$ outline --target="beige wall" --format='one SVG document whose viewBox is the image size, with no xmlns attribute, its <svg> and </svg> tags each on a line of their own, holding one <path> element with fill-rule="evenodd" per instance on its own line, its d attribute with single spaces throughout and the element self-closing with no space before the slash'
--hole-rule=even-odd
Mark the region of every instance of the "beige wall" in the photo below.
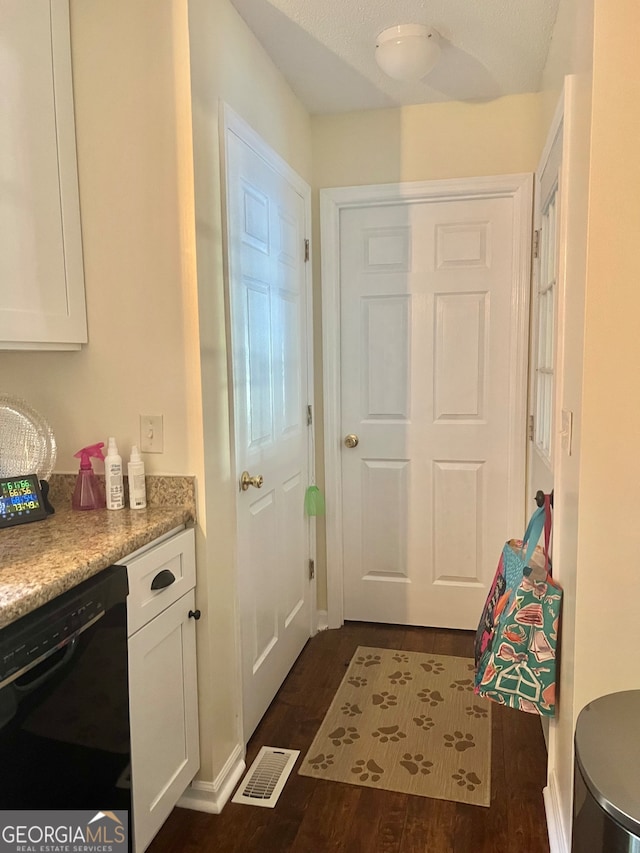
<svg viewBox="0 0 640 853">
<path fill-rule="evenodd" d="M 640 127 L 640 106 L 637 96 L 640 74 L 635 35 L 640 25 L 640 8 L 631 0 L 612 4 L 602 0 L 562 0 L 545 78 L 548 109 L 561 84 L 561 73 L 572 73 L 573 108 L 565 148 L 567 250 L 564 277 L 565 303 L 557 406 L 574 411 L 574 447 L 572 457 L 560 454 L 556 471 L 556 505 L 554 563 L 565 591 L 559 716 L 550 730 L 549 783 L 557 799 L 566 843 L 570 835 L 572 796 L 573 738 L 577 716 L 586 703 L 600 695 L 640 685 L 640 662 L 634 652 L 640 638 L 640 627 L 634 611 L 638 581 L 634 567 L 639 538 L 635 515 L 640 467 L 637 424 L 640 413 L 640 388 L 637 377 L 640 348 L 637 319 L 640 308 L 640 292 L 637 286 L 637 239 L 640 222 L 640 171 L 635 150 Z"/>
<path fill-rule="evenodd" d="M 139 437 L 139 413 L 164 414 L 165 452 L 146 456 L 147 472 L 193 474 L 198 477 L 198 605 L 204 613 L 198 628 L 202 780 L 214 781 L 240 742 L 234 546 L 235 490 L 230 481 L 231 471 L 223 281 L 221 199 L 218 130 L 219 98 L 228 102 L 309 182 L 311 177 L 311 134 L 309 117 L 228 0 L 191 0 L 153 0 L 71 0 L 73 58 L 80 190 L 90 342 L 77 353 L 0 353 L 0 389 L 23 396 L 50 420 L 59 444 L 57 471 L 77 471 L 73 451 L 114 434 L 124 457 Z"/>
<path fill-rule="evenodd" d="M 309 183 L 311 175 L 311 131 L 309 117 L 228 0 L 189 0 L 196 213 L 197 254 L 205 441 L 206 526 L 208 545 L 207 575 L 199 573 L 199 598 L 206 607 L 208 624 L 199 633 L 199 676 L 203 765 L 200 778 L 214 781 L 235 747 L 241 742 L 235 571 L 235 482 L 231 481 L 230 441 L 224 295 L 219 132 L 220 104 L 225 101 L 243 118 Z"/>
<path fill-rule="evenodd" d="M 558 308 L 559 333 L 558 374 L 555 405 L 558 411 L 565 410 L 573 412 L 573 438 L 572 455 L 557 453 L 555 468 L 554 561 L 555 573 L 564 587 L 558 717 L 551 722 L 549 734 L 549 790 L 557 805 L 561 822 L 560 830 L 568 844 L 571 822 L 573 774 L 573 740 L 576 717 L 580 709 L 575 700 L 576 680 L 582 677 L 575 667 L 576 645 L 575 627 L 578 602 L 578 550 L 580 497 L 582 492 L 580 478 L 583 422 L 582 407 L 585 285 L 587 251 L 593 38 L 593 0 L 561 0 L 544 77 L 545 126 L 549 123 L 562 91 L 565 75 L 571 75 L 567 90 L 570 96 L 565 117 L 560 217 L 565 231 L 566 252 L 561 255 Z"/>
<path fill-rule="evenodd" d="M 481 104 L 469 104 L 454 102 L 312 117 L 314 184 L 316 188 L 528 172 L 535 168 L 542 144 L 540 120 L 542 103 L 538 94 L 506 97 Z"/>
<path fill-rule="evenodd" d="M 564 235 L 565 252 L 560 255 L 558 307 L 558 370 L 555 405 L 558 412 L 564 409 L 573 413 L 572 455 L 558 452 L 555 460 L 554 572 L 564 587 L 558 716 L 550 725 L 548 777 L 550 794 L 557 808 L 561 825 L 554 829 L 564 836 L 565 844 L 569 844 L 572 808 L 573 770 L 573 740 L 577 715 L 582 706 L 576 699 L 576 686 L 587 674 L 576 666 L 576 615 L 580 606 L 579 559 L 580 512 L 583 489 L 581 478 L 584 421 L 582 407 L 585 301 L 589 201 L 593 47 L 593 0 L 561 0 L 544 76 L 544 122 L 548 125 L 562 91 L 565 75 L 569 75 L 565 112 L 560 219 Z"/>
<path fill-rule="evenodd" d="M 548 56 L 543 73 L 542 90 L 544 102 L 544 113 L 547 126 L 552 116 L 562 90 L 565 74 L 577 75 L 583 81 L 590 80 L 593 63 L 593 19 L 594 9 L 593 0 L 560 0 Z"/>
<path fill-rule="evenodd" d="M 561 825 L 553 830 L 561 833 L 568 845 L 570 836 L 573 776 L 573 739 L 576 717 L 580 709 L 575 700 L 576 684 L 584 675 L 576 668 L 576 615 L 579 605 L 578 560 L 583 420 L 582 409 L 585 284 L 587 255 L 593 35 L 593 0 L 561 0 L 548 59 L 544 74 L 544 122 L 548 125 L 562 91 L 565 75 L 572 75 L 567 85 L 560 214 L 566 248 L 560 259 L 558 306 L 559 339 L 556 408 L 573 412 L 573 454 L 557 453 L 555 465 L 554 572 L 564 587 L 562 627 L 562 657 L 560 675 L 558 716 L 551 723 L 549 734 L 549 790 L 558 810 Z"/>
<path fill-rule="evenodd" d="M 518 96 L 478 105 L 448 104 L 309 118 L 228 0 L 190 0 L 187 34 L 187 0 L 71 0 L 79 170 L 90 343 L 78 353 L 0 353 L 0 388 L 25 397 L 51 421 L 59 443 L 58 471 L 76 470 L 71 454 L 83 444 L 117 435 L 124 456 L 137 437 L 139 412 L 165 415 L 165 454 L 146 457 L 149 472 L 194 473 L 199 478 L 198 603 L 205 613 L 198 627 L 203 780 L 214 780 L 240 739 L 234 555 L 234 488 L 231 481 L 218 138 L 219 99 L 227 101 L 314 187 L 534 171 L 565 72 L 574 74 L 575 111 L 565 151 L 573 165 L 567 191 L 563 368 L 558 383 L 558 406 L 574 412 L 574 453 L 558 460 L 554 555 L 565 598 L 560 715 L 550 731 L 550 765 L 566 833 L 570 824 L 572 744 L 576 715 L 585 702 L 602 692 L 638 686 L 640 666 L 633 655 L 621 654 L 620 625 L 629 650 L 637 645 L 634 507 L 640 478 L 637 435 L 640 401 L 637 366 L 640 356 L 636 319 L 640 310 L 635 243 L 640 217 L 638 161 L 634 145 L 640 131 L 639 72 L 633 35 L 640 25 L 640 11 L 632 0 L 562 0 L 541 94 Z M 319 328 L 319 239 L 315 232 L 315 311 Z M 196 198 L 193 212 L 192 127 Z"/>
<path fill-rule="evenodd" d="M 313 116 L 312 121 L 313 141 L 314 297 L 317 452 L 317 472 L 319 485 L 324 487 L 322 414 L 321 277 L 320 258 L 319 189 L 329 187 L 495 175 L 535 171 L 545 135 L 542 120 L 544 102 L 542 95 L 528 94 L 508 97 L 481 104 L 469 104 L 453 102 L 391 109 Z M 318 518 L 318 608 L 326 609 L 326 558 L 323 520 Z"/>
<path fill-rule="evenodd" d="M 632 0 L 613 3 L 595 0 L 592 136 L 584 366 L 582 456 L 576 628 L 576 681 L 575 700 L 578 708 L 600 694 L 640 687 L 640 626 L 635 607 L 640 584 L 635 566 L 640 537 L 637 515 L 640 462 L 639 441 L 640 403 L 638 318 L 640 314 L 640 289 L 638 285 L 638 234 L 640 230 L 640 166 L 637 155 L 637 141 L 640 135 L 640 66 L 636 36 L 640 27 L 640 6 Z"/>
<path fill-rule="evenodd" d="M 116 435 L 123 458 L 133 443 L 139 443 L 139 413 L 164 415 L 164 454 L 150 454 L 144 459 L 149 473 L 197 473 L 201 460 L 201 430 L 191 427 L 198 422 L 198 340 L 193 257 L 193 201 L 189 198 L 190 142 L 187 33 L 178 16 L 183 0 L 128 2 L 124 0 L 71 0 L 71 22 L 79 180 L 90 344 L 78 352 L 0 353 L 0 388 L 23 397 L 50 420 L 58 443 L 57 471 L 77 471 L 79 467 L 72 454 L 82 446 Z"/>
<path fill-rule="evenodd" d="M 203 434 L 195 243 L 194 195 L 187 0 L 144 0 L 135 4 L 124 0 L 70 0 L 79 181 L 89 341 L 79 352 L 0 353 L 0 386 L 27 399 L 49 419 L 58 442 L 57 471 L 77 471 L 73 452 L 85 444 L 116 436 L 122 456 L 127 458 L 131 444 L 139 441 L 139 413 L 155 413 L 164 415 L 164 454 L 145 454 L 146 472 L 197 475 L 199 521 L 196 540 L 199 576 L 207 577 L 211 558 L 206 549 Z M 205 721 L 202 741 L 212 738 Z M 197 629 L 203 633 L 206 615 Z"/>
</svg>

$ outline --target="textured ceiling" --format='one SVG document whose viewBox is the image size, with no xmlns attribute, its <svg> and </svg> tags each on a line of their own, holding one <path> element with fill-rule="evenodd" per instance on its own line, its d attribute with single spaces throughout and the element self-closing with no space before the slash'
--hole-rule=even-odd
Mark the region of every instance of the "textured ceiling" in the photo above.
<svg viewBox="0 0 640 853">
<path fill-rule="evenodd" d="M 453 100 L 489 100 L 503 95 L 539 91 L 559 0 L 232 0 L 233 4 L 286 77 L 293 89 L 311 113 L 324 113 Z M 436 67 L 423 81 L 409 84 L 391 80 L 377 66 L 373 55 L 376 37 L 383 29 L 400 23 L 423 23 L 435 28 L 441 36 L 442 54 Z"/>
</svg>

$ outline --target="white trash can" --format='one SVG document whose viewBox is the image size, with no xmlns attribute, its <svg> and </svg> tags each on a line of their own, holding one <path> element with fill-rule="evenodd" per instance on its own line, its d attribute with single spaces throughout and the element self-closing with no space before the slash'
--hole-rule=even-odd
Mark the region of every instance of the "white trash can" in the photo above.
<svg viewBox="0 0 640 853">
<path fill-rule="evenodd" d="M 640 689 L 606 695 L 591 702 L 580 712 L 576 726 L 572 853 L 640 853 Z"/>
</svg>

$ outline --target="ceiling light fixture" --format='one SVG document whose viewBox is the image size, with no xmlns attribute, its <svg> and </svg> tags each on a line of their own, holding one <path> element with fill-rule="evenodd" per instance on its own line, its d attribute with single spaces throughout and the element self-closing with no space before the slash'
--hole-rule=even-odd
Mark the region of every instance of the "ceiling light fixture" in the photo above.
<svg viewBox="0 0 640 853">
<path fill-rule="evenodd" d="M 418 81 L 431 71 L 437 62 L 440 54 L 440 46 L 437 32 L 431 28 L 420 24 L 402 24 L 386 29 L 378 35 L 375 52 L 376 61 L 382 70 L 390 77 L 397 80 L 408 82 Z"/>
</svg>

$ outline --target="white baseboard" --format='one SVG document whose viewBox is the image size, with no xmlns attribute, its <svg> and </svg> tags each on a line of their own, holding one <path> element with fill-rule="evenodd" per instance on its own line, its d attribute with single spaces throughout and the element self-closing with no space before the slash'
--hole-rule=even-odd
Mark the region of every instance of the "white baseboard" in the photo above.
<svg viewBox="0 0 640 853">
<path fill-rule="evenodd" d="M 543 794 L 547 823 L 550 849 L 550 853 L 570 853 L 570 843 L 566 833 L 562 819 L 562 815 L 558 795 L 555 775 L 552 771 L 549 776 L 549 785 L 543 789 Z"/>
<path fill-rule="evenodd" d="M 246 769 L 243 746 L 239 743 L 234 749 L 221 771 L 213 782 L 209 782 L 196 780 L 188 787 L 176 805 L 180 807 L 216 814 L 220 813 Z"/>
<path fill-rule="evenodd" d="M 318 610 L 316 614 L 317 631 L 323 631 L 328 629 L 328 612 L 325 610 Z"/>
</svg>

